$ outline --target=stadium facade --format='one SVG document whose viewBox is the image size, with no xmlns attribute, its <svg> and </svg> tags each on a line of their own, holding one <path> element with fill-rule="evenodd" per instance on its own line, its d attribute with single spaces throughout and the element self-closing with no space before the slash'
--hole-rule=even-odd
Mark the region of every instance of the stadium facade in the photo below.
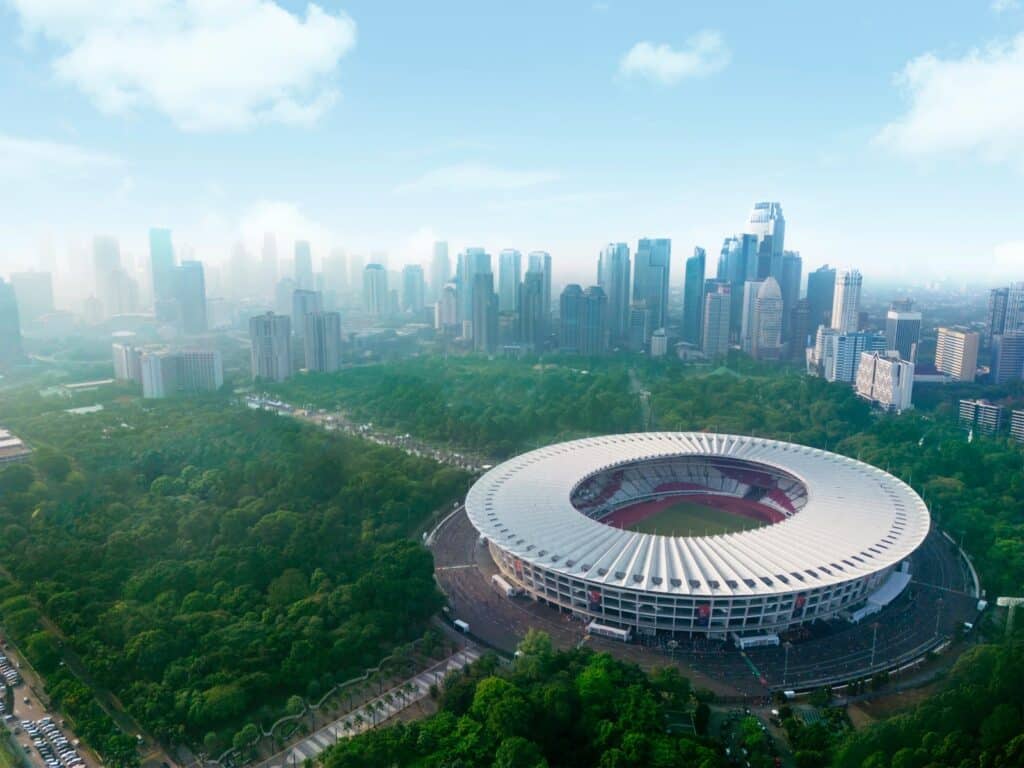
<svg viewBox="0 0 1024 768">
<path fill-rule="evenodd" d="M 754 437 L 700 433 L 638 433 L 590 438 L 545 447 L 519 456 L 491 469 L 474 484 L 466 499 L 467 514 L 506 580 L 529 595 L 601 626 L 648 635 L 676 634 L 742 638 L 769 637 L 814 620 L 862 618 L 892 601 L 909 581 L 905 562 L 929 534 L 930 518 L 924 502 L 904 482 L 868 464 L 813 448 Z M 669 536 L 632 532 L 626 527 L 666 507 L 685 500 L 751 519 L 759 527 L 718 536 L 683 530 Z"/>
</svg>

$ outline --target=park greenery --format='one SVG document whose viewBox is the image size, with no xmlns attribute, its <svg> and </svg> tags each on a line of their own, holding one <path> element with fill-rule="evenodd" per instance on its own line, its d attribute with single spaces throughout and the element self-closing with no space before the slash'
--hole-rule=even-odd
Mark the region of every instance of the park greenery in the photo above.
<svg viewBox="0 0 1024 768">
<path fill-rule="evenodd" d="M 47 679 L 49 692 L 111 765 L 131 763 L 122 736 L 96 704 L 87 687 L 61 664 L 65 647 L 83 660 L 91 683 L 114 693 L 130 714 L 161 739 L 222 748 L 244 724 L 274 719 L 290 695 L 316 696 L 376 663 L 394 648 L 421 635 L 428 619 L 441 607 L 429 553 L 412 539 L 435 511 L 448 505 L 466 485 L 466 477 L 459 471 L 394 450 L 327 433 L 286 418 L 244 408 L 221 397 L 144 403 L 132 398 L 108 402 L 104 411 L 86 416 L 68 415 L 50 402 L 27 395 L 8 398 L 4 422 L 37 449 L 32 462 L 0 469 L 0 526 L 6 546 L 1 550 L 0 619 Z"/>
<path fill-rule="evenodd" d="M 268 391 L 294 404 L 347 412 L 355 419 L 410 433 L 419 438 L 503 459 L 528 448 L 599 432 L 636 431 L 642 424 L 636 397 L 631 397 L 628 367 L 623 363 L 595 360 L 593 371 L 585 358 L 563 358 L 553 362 L 424 357 L 381 365 L 351 368 L 335 374 L 305 375 L 277 385 L 268 385 Z"/>
<path fill-rule="evenodd" d="M 446 678 L 439 700 L 439 712 L 425 720 L 372 731 L 338 744 L 323 755 L 324 768 L 365 768 L 376 766 L 431 768 L 548 768 L 668 768 L 681 765 L 708 768 L 724 765 L 719 747 L 698 737 L 669 734 L 667 726 L 671 712 L 690 706 L 690 683 L 673 668 L 658 670 L 648 677 L 638 667 L 586 649 L 554 652 L 547 635 L 531 630 L 520 646 L 520 654 L 512 665 L 504 668 L 494 656 L 486 656 L 463 673 L 456 673 Z"/>
</svg>

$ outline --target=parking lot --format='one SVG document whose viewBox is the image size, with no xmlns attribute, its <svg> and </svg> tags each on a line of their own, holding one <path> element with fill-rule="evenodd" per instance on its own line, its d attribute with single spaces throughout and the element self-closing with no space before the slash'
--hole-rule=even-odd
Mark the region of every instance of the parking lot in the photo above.
<svg viewBox="0 0 1024 768">
<path fill-rule="evenodd" d="M 33 768 L 98 768 L 99 762 L 84 749 L 65 721 L 57 714 L 50 711 L 35 691 L 42 688 L 42 682 L 30 667 L 26 666 L 17 651 L 6 642 L 0 654 L 0 675 L 13 695 L 0 697 L 0 715 L 6 728 L 13 734 L 16 747 L 22 751 Z"/>
</svg>

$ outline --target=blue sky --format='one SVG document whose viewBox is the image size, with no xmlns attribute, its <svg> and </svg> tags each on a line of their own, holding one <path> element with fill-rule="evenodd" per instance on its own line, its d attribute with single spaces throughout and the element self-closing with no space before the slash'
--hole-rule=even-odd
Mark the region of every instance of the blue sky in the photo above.
<svg viewBox="0 0 1024 768">
<path fill-rule="evenodd" d="M 264 0 L 125 0 L 107 8 L 89 0 L 0 0 L 0 233 L 0 269 L 31 263 L 44 241 L 74 260 L 94 233 L 116 233 L 127 250 L 141 256 L 148 226 L 171 226 L 178 244 L 214 263 L 240 238 L 255 245 L 265 230 L 313 240 L 316 257 L 335 245 L 357 253 L 388 251 L 392 264 L 427 259 L 429 242 L 550 250 L 561 279 L 591 280 L 597 251 L 607 241 L 670 235 L 677 263 L 700 244 L 716 255 L 723 237 L 741 230 L 754 200 L 781 200 L 787 217 L 787 246 L 801 251 L 807 268 L 826 262 L 859 266 L 868 277 L 1024 277 L 1024 36 L 1024 11 L 1014 2 L 901 3 L 467 2 L 291 2 Z"/>
</svg>

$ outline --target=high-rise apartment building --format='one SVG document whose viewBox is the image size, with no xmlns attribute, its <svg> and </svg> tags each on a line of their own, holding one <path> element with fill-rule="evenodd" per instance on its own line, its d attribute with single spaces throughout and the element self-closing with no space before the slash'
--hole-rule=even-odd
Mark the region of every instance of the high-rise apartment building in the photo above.
<svg viewBox="0 0 1024 768">
<path fill-rule="evenodd" d="M 299 289 L 308 290 L 315 289 L 312 261 L 311 245 L 308 241 L 300 240 L 295 242 L 294 247 L 294 279 Z"/>
<path fill-rule="evenodd" d="M 407 265 L 403 268 L 402 277 L 402 311 L 418 314 L 422 313 L 425 306 L 425 286 L 424 271 L 421 265 Z"/>
<path fill-rule="evenodd" d="M 439 301 L 446 285 L 451 281 L 452 273 L 447 241 L 438 241 L 433 244 L 432 257 L 430 267 L 430 290 L 431 300 L 435 302 Z"/>
<path fill-rule="evenodd" d="M 667 327 L 667 319 L 671 256 L 671 240 L 666 238 L 656 239 L 643 238 L 639 240 L 634 262 L 633 291 L 633 302 L 644 302 L 650 314 L 652 329 Z"/>
<path fill-rule="evenodd" d="M 112 347 L 112 353 L 115 379 L 121 381 L 131 381 L 141 384 L 142 379 L 141 368 L 141 360 L 142 350 L 130 344 L 114 343 Z"/>
<path fill-rule="evenodd" d="M 818 326 L 825 325 L 832 328 L 831 315 L 833 306 L 836 281 L 836 269 L 825 265 L 808 274 L 808 281 L 807 294 L 809 318 L 808 328 L 809 334 L 812 338 L 816 337 Z"/>
<path fill-rule="evenodd" d="M 935 359 L 935 366 L 937 370 L 948 375 L 957 381 L 972 382 L 975 378 L 977 366 L 977 357 L 979 345 L 979 334 L 965 329 L 939 327 L 938 332 Z"/>
<path fill-rule="evenodd" d="M 339 313 L 318 311 L 306 314 L 304 319 L 305 327 L 303 339 L 305 363 L 307 371 L 324 372 L 338 371 L 341 364 L 341 317 Z"/>
<path fill-rule="evenodd" d="M 855 381 L 855 386 L 858 396 L 870 401 L 885 410 L 899 413 L 912 407 L 914 364 L 901 358 L 894 350 L 884 352 L 862 352 Z"/>
<path fill-rule="evenodd" d="M 921 319 L 921 312 L 913 311 L 911 302 L 891 305 L 887 313 L 886 324 L 886 341 L 887 349 L 896 350 L 902 359 L 912 362 L 916 362 L 916 350 L 920 339 Z"/>
<path fill-rule="evenodd" d="M 985 434 L 995 434 L 1001 429 L 1003 420 L 1004 410 L 1002 406 L 983 400 L 961 399 L 959 403 L 959 422 L 962 427 L 970 429 L 975 429 Z"/>
<path fill-rule="evenodd" d="M 547 324 L 543 316 L 544 298 L 544 277 L 543 272 L 527 270 L 520 293 L 519 321 L 520 325 L 519 341 L 533 353 L 540 353 L 544 349 L 547 330 Z"/>
<path fill-rule="evenodd" d="M 291 327 L 297 339 L 303 339 L 306 327 L 306 316 L 313 313 L 323 312 L 322 294 L 317 291 L 297 289 L 292 293 L 291 322 Z"/>
<path fill-rule="evenodd" d="M 204 333 L 208 330 L 205 281 L 203 265 L 200 261 L 184 260 L 178 267 L 174 268 L 175 286 L 175 298 L 177 302 L 180 327 L 185 334 L 197 334 Z"/>
<path fill-rule="evenodd" d="M 1024 442 L 1024 410 L 1012 410 L 1011 414 L 1010 433 L 1013 438 L 1019 442 Z"/>
<path fill-rule="evenodd" d="M 161 399 L 183 393 L 191 393 L 207 391 L 215 391 L 223 385 L 223 366 L 220 352 L 215 350 L 184 350 L 180 351 L 161 350 L 157 351 L 142 351 L 139 362 L 143 397 L 149 399 Z"/>
<path fill-rule="evenodd" d="M 1013 380 L 1021 379 L 1024 374 L 1024 331 L 1012 331 L 992 336 L 992 355 L 991 376 L 993 381 L 1000 384 Z"/>
<path fill-rule="evenodd" d="M 496 351 L 498 342 L 498 298 L 494 290 L 494 280 L 492 272 L 478 272 L 473 279 L 473 299 L 471 315 L 473 350 L 485 354 L 492 354 Z"/>
<path fill-rule="evenodd" d="M 884 351 L 885 340 L 883 335 L 860 332 L 840 333 L 834 329 L 829 329 L 834 334 L 824 334 L 826 352 L 822 364 L 825 379 L 829 381 L 837 381 L 851 384 L 855 382 L 862 352 Z M 830 348 L 831 355 L 827 354 Z"/>
<path fill-rule="evenodd" d="M 860 298 L 862 282 L 862 277 L 859 271 L 854 269 L 844 269 L 837 272 L 831 317 L 831 327 L 841 334 L 854 333 L 859 329 Z"/>
<path fill-rule="evenodd" d="M 784 307 L 783 298 L 779 284 L 774 277 L 769 276 L 759 287 L 754 305 L 751 352 L 755 358 L 768 360 L 779 359 L 783 350 L 782 334 Z"/>
<path fill-rule="evenodd" d="M 12 285 L 0 278 L 0 367 L 6 368 L 22 360 L 23 354 L 18 302 Z"/>
<path fill-rule="evenodd" d="M 685 267 L 685 278 L 683 294 L 683 317 L 682 336 L 684 341 L 695 346 L 700 346 L 703 314 L 704 285 L 706 277 L 706 253 L 703 248 L 695 247 L 693 256 L 687 259 Z"/>
<path fill-rule="evenodd" d="M 598 265 L 598 283 L 607 297 L 608 324 L 610 337 L 613 343 L 619 344 L 626 343 L 628 336 L 630 300 L 630 257 L 628 245 L 624 243 L 609 243 L 600 251 Z"/>
<path fill-rule="evenodd" d="M 269 312 L 250 318 L 249 327 L 251 350 L 252 375 L 254 379 L 262 379 L 278 382 L 288 379 L 292 374 L 291 335 L 291 321 L 289 316 Z"/>
<path fill-rule="evenodd" d="M 708 280 L 707 284 L 704 307 L 702 349 L 706 358 L 711 360 L 723 358 L 728 354 L 729 346 L 730 315 L 731 305 L 731 286 L 729 282 L 718 280 Z"/>
<path fill-rule="evenodd" d="M 383 317 L 388 313 L 389 305 L 387 271 L 382 264 L 370 263 L 364 268 L 362 277 L 364 308 L 369 315 L 378 318 Z"/>
<path fill-rule="evenodd" d="M 518 295 L 522 277 L 522 254 L 516 249 L 503 249 L 499 255 L 499 313 L 512 313 L 517 311 L 519 300 Z"/>
</svg>

